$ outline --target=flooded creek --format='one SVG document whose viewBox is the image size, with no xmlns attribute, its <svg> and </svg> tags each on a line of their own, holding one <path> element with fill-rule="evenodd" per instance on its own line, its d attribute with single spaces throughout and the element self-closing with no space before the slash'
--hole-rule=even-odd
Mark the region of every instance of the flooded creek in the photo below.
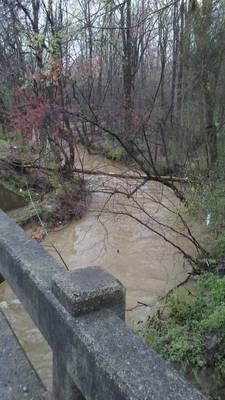
<svg viewBox="0 0 225 400">
<path fill-rule="evenodd" d="M 42 244 L 56 259 L 60 261 L 52 245 L 57 249 L 70 269 L 91 266 L 101 266 L 121 281 L 126 288 L 127 295 L 126 312 L 127 323 L 132 327 L 138 321 L 147 317 L 150 307 L 141 306 L 140 302 L 151 306 L 161 294 L 162 295 L 184 279 L 187 273 L 187 267 L 184 263 L 182 255 L 161 237 L 155 234 L 154 229 L 162 235 L 179 244 L 184 245 L 184 240 L 166 226 L 173 222 L 167 208 L 175 207 L 177 200 L 169 189 L 162 188 L 161 184 L 154 182 L 146 184 L 143 189 L 135 193 L 134 200 L 129 199 L 128 193 L 132 192 L 137 182 L 108 176 L 89 177 L 89 184 L 93 193 L 88 212 L 81 220 L 72 222 L 64 227 L 60 227 L 49 233 Z M 0 305 L 38 373 L 46 386 L 51 388 L 51 352 L 41 335 L 23 310 L 23 308 L 5 282 L 0 287 Z M 78 166 L 83 165 L 88 169 L 120 174 L 133 173 L 124 167 L 106 160 L 100 156 L 81 154 Z M 164 225 L 159 225 L 157 221 L 161 221 Z M 134 218 L 126 215 L 132 213 Z M 152 229 L 147 229 L 149 224 Z M 142 225 L 136 221 L 142 221 Z M 162 200 L 166 207 L 161 204 Z"/>
</svg>

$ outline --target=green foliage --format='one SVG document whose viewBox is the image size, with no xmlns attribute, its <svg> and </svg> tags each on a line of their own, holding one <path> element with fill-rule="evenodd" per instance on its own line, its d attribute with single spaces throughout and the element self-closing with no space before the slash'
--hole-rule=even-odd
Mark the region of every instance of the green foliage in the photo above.
<svg viewBox="0 0 225 400">
<path fill-rule="evenodd" d="M 17 217 L 14 221 L 19 225 L 24 222 L 25 218 L 24 216 L 20 216 L 22 217 Z"/>
<path fill-rule="evenodd" d="M 224 230 L 221 234 L 220 232 L 215 242 L 215 246 L 218 252 L 219 257 L 225 259 L 225 233 Z"/>
<path fill-rule="evenodd" d="M 192 313 L 192 308 L 193 298 L 194 297 L 190 296 L 187 297 L 187 293 L 181 288 L 179 288 L 174 292 L 173 296 L 169 296 L 167 300 L 167 304 L 169 307 L 174 317 L 175 318 L 179 321 L 184 320 L 189 317 L 190 313 Z"/>
<path fill-rule="evenodd" d="M 30 202 L 30 194 L 31 194 L 32 199 L 35 200 L 36 199 L 36 195 L 34 191 L 31 189 L 28 190 L 27 184 L 24 179 L 20 178 L 19 176 L 13 175 L 12 174 L 9 178 L 7 175 L 2 175 L 1 177 L 1 181 L 4 185 L 5 187 L 23 197 L 25 202 Z"/>
<path fill-rule="evenodd" d="M 0 159 L 3 160 L 8 160 L 9 146 L 8 142 L 7 142 L 4 137 L 4 139 L 0 138 Z"/>
<path fill-rule="evenodd" d="M 95 150 L 102 152 L 107 158 L 118 162 L 126 159 L 127 157 L 126 151 L 121 147 L 115 146 L 112 141 L 108 139 L 103 139 L 105 140 L 100 140 L 95 143 L 93 143 L 92 148 Z"/>
<path fill-rule="evenodd" d="M 108 158 L 116 161 L 120 161 L 126 157 L 125 150 L 123 148 L 119 147 L 112 149 L 109 151 L 108 150 L 107 156 Z"/>
<path fill-rule="evenodd" d="M 8 141 L 10 143 L 18 141 L 16 140 L 21 140 L 21 134 L 19 133 L 12 135 L 8 135 L 8 133 L 6 129 L 1 125 L 0 126 L 0 139 L 3 143 L 3 140 L 7 145 Z M 17 143 L 16 145 L 18 145 Z"/>
<path fill-rule="evenodd" d="M 0 140 L 6 140 L 6 136 L 5 131 L 2 125 L 0 125 Z"/>
<path fill-rule="evenodd" d="M 204 230 L 205 234 L 203 235 L 204 245 L 207 243 L 212 257 L 220 266 L 224 264 L 225 256 L 225 176 L 224 163 L 220 162 L 217 166 L 216 170 L 212 171 L 207 176 L 206 171 L 199 172 L 196 167 L 192 169 L 191 178 L 193 184 L 186 189 L 186 195 L 188 202 L 187 212 L 193 217 L 194 216 L 200 223 L 206 225 L 207 217 L 209 217 L 209 222 Z"/>
<path fill-rule="evenodd" d="M 147 343 L 164 357 L 165 359 L 183 372 L 188 374 L 192 373 L 196 381 L 200 386 L 201 390 L 204 390 L 204 384 L 201 388 L 199 373 L 205 372 L 207 377 L 207 369 L 209 368 L 213 384 L 211 394 L 215 400 L 219 400 L 220 396 L 216 393 L 223 388 L 224 390 L 225 364 L 225 291 L 225 277 L 221 278 L 209 272 L 196 277 L 195 282 L 197 295 L 192 295 L 183 288 L 177 289 L 164 300 L 165 307 L 169 308 L 170 313 L 168 318 L 154 317 L 150 318 L 148 322 L 142 326 L 138 332 Z"/>
<path fill-rule="evenodd" d="M 36 210 L 39 216 L 41 216 L 41 215 L 43 212 L 43 206 L 42 202 L 36 202 L 35 205 Z"/>
<path fill-rule="evenodd" d="M 33 200 L 37 199 L 36 198 L 36 195 L 34 191 L 32 189 L 28 189 L 26 186 L 23 191 L 22 189 L 22 192 L 20 192 L 20 195 L 24 198 L 25 202 L 30 202 L 30 194 Z"/>
<path fill-rule="evenodd" d="M 4 185 L 4 186 L 10 190 L 12 190 L 20 194 L 20 190 L 22 189 L 22 194 L 26 187 L 26 185 L 23 179 L 16 176 L 10 176 L 10 180 L 8 176 L 3 176 L 5 175 L 1 176 L 1 181 Z"/>
</svg>

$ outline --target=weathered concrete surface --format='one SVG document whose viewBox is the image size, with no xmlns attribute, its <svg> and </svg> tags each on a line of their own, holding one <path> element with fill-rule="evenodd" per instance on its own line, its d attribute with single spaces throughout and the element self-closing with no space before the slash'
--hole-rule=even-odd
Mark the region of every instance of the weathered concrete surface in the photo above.
<svg viewBox="0 0 225 400">
<path fill-rule="evenodd" d="M 1 311 L 0 312 L 0 400 L 21 400 L 25 399 L 34 400 L 43 400 L 46 392 L 40 380 L 26 356 L 17 339 Z"/>
<path fill-rule="evenodd" d="M 64 399 L 69 400 L 85 400 L 85 398 L 77 387 L 74 381 L 66 371 L 64 363 L 61 362 L 61 356 L 59 351 L 57 354 L 53 354 L 53 388 L 52 399 L 56 400 L 60 400 Z"/>
<path fill-rule="evenodd" d="M 100 267 L 89 267 L 84 269 L 77 269 L 73 271 L 66 271 L 54 276 L 52 282 L 52 288 L 53 292 L 63 305 L 69 311 L 71 315 L 76 316 L 83 314 L 92 312 L 106 308 L 109 309 L 123 319 L 125 319 L 125 289 L 119 281 Z"/>
<path fill-rule="evenodd" d="M 63 271 L 59 274 L 55 275 L 52 280 L 52 291 L 60 302 L 71 315 L 75 317 L 101 310 L 112 313 L 120 318 L 125 319 L 125 289 L 119 281 L 100 267 L 90 267 L 83 269 L 77 269 L 74 271 Z M 85 399 L 81 392 L 75 384 L 73 379 L 65 368 L 65 362 L 59 352 L 55 351 L 53 354 L 53 396 L 55 400 L 60 400 L 64 398 L 68 400 L 81 400 Z M 87 376 L 91 375 L 87 371 Z"/>
<path fill-rule="evenodd" d="M 63 271 L 61 266 L 36 242 L 10 220 L 4 213 L 0 211 L 0 271 L 7 280 L 49 343 L 57 357 L 57 370 L 55 376 L 58 381 L 55 392 L 57 400 L 76 400 L 81 399 L 82 395 L 88 400 L 180 400 L 202 400 L 206 398 L 166 363 L 136 335 L 128 329 L 122 319 L 109 310 L 105 309 L 74 317 L 61 303 L 52 291 L 52 276 Z M 71 385 L 67 393 L 67 387 L 63 390 L 64 383 Z M 60 367 L 64 372 L 60 382 Z M 73 394 L 73 385 L 77 390 Z M 57 387 L 61 389 L 61 393 L 57 391 Z"/>
</svg>

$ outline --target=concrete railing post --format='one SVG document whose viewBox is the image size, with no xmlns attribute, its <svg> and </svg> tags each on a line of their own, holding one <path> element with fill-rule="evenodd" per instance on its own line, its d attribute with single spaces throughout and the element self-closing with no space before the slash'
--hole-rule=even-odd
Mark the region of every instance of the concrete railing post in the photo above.
<svg viewBox="0 0 225 400">
<path fill-rule="evenodd" d="M 68 374 L 64 364 L 61 361 L 60 356 L 60 352 L 54 352 L 53 355 L 53 381 L 52 396 L 52 400 L 85 400 L 85 399 L 82 394 L 77 387 L 72 379 Z"/>
<path fill-rule="evenodd" d="M 92 313 L 105 309 L 125 320 L 125 289 L 119 281 L 111 275 L 99 267 L 90 267 L 83 269 L 77 269 L 73 271 L 63 271 L 52 278 L 52 290 L 54 294 L 65 308 L 73 317 L 78 318 L 85 314 Z M 71 365 L 68 356 L 68 361 L 62 363 L 60 357 L 60 348 L 54 354 L 53 350 L 53 400 L 84 400 L 83 396 L 70 376 L 70 371 L 72 368 L 74 376 L 74 365 Z M 68 340 L 65 336 L 63 340 Z M 77 364 L 79 367 L 79 359 Z M 64 358 L 65 361 L 65 353 Z"/>
</svg>

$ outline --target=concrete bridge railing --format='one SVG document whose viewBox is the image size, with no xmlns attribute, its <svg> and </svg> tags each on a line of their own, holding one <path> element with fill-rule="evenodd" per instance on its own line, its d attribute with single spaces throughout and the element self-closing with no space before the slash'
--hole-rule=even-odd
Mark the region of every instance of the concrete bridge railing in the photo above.
<svg viewBox="0 0 225 400">
<path fill-rule="evenodd" d="M 66 272 L 38 243 L 31 238 L 5 214 L 0 210 L 0 272 L 10 285 L 53 350 L 53 400 L 79 400 L 83 399 L 92 400 L 120 400 L 124 399 L 137 400 L 203 400 L 204 396 L 175 371 L 155 352 L 151 349 L 133 332 L 124 324 L 125 308 L 125 289 L 119 281 L 99 267 L 90 267 Z"/>
</svg>

